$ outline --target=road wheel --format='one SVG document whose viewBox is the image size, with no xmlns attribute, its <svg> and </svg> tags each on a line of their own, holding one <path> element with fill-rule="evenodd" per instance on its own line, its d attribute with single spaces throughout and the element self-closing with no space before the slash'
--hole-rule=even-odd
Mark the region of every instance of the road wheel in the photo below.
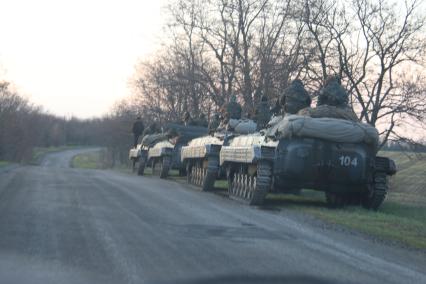
<svg viewBox="0 0 426 284">
<path fill-rule="evenodd" d="M 228 184 L 228 193 L 230 198 L 250 205 L 263 205 L 265 198 L 271 187 L 272 168 L 269 162 L 261 161 L 257 164 L 257 170 L 255 175 L 249 175 L 246 171 L 242 172 L 233 172 L 232 168 L 230 167 L 227 172 Z"/>
<path fill-rule="evenodd" d="M 387 175 L 384 173 L 377 172 L 379 173 L 375 173 L 373 185 L 370 188 L 365 194 L 362 200 L 362 206 L 367 209 L 371 209 L 375 211 L 377 211 L 380 206 L 383 202 L 385 198 L 387 193 L 388 187 Z"/>
</svg>

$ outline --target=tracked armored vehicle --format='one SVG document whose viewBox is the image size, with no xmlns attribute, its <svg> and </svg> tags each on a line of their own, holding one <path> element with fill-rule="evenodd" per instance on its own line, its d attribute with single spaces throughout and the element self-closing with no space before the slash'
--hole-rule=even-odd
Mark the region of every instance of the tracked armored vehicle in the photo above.
<svg viewBox="0 0 426 284">
<path fill-rule="evenodd" d="M 387 177 L 396 173 L 396 166 L 393 160 L 383 157 L 377 156 L 377 147 L 379 140 L 378 132 L 375 128 L 367 124 L 332 118 L 313 118 L 301 116 L 288 116 L 277 128 L 277 136 L 279 143 L 277 147 L 273 173 L 274 189 L 305 188 L 317 190 L 325 192 L 327 203 L 332 207 L 341 207 L 347 204 L 359 204 L 368 209 L 377 210 L 385 199 L 388 189 Z"/>
<path fill-rule="evenodd" d="M 231 119 L 228 125 L 233 131 L 220 130 L 212 135 L 201 137 L 193 140 L 186 146 L 182 147 L 181 156 L 181 162 L 186 166 L 187 182 L 201 187 L 202 191 L 207 191 L 213 189 L 215 181 L 222 173 L 219 163 L 219 156 L 222 146 L 229 145 L 234 138 L 240 135 L 254 132 L 256 129 L 256 125 L 252 120 L 244 119 L 235 120 Z"/>
<path fill-rule="evenodd" d="M 230 138 L 225 135 L 219 135 L 215 136 L 206 136 L 195 139 L 189 142 L 188 146 L 183 146 L 181 150 L 181 162 L 186 168 L 187 182 L 201 187 L 202 191 L 207 191 L 213 189 L 217 177 L 219 173 L 219 153 L 224 141 Z"/>
<path fill-rule="evenodd" d="M 228 189 L 229 197 L 252 205 L 261 205 L 270 189 L 272 181 L 272 173 L 276 147 L 278 142 L 269 140 L 263 135 L 259 133 L 241 136 L 235 138 L 227 145 L 222 147 L 220 153 L 220 166 L 226 169 L 226 174 L 228 182 Z"/>
<path fill-rule="evenodd" d="M 243 200 L 252 205 L 258 205 L 262 204 L 267 193 L 271 191 L 275 192 L 290 191 L 304 188 L 317 190 L 325 192 L 327 203 L 333 207 L 340 207 L 346 204 L 362 204 L 365 208 L 377 210 L 384 200 L 388 189 L 387 176 L 395 174 L 396 170 L 395 162 L 387 158 L 376 156 L 378 137 L 377 130 L 371 126 L 332 118 L 313 118 L 298 116 L 288 116 L 265 133 L 266 137 L 256 139 L 252 137 L 239 137 L 226 147 L 222 147 L 221 154 L 221 165 L 225 166 L 227 170 L 229 193 L 231 198 Z"/>
<path fill-rule="evenodd" d="M 181 151 L 182 147 L 186 146 L 192 140 L 204 136 L 208 133 L 208 129 L 206 127 L 198 126 L 192 126 L 194 125 L 187 126 L 176 124 L 171 123 L 166 125 L 166 129 L 167 131 L 171 129 L 175 131 L 177 135 L 173 137 L 170 141 L 174 146 L 172 155 L 171 164 L 171 168 L 179 171 L 179 175 L 182 176 L 186 174 L 186 168 L 181 159 Z"/>
<path fill-rule="evenodd" d="M 182 164 L 180 158 L 180 151 L 183 145 L 187 145 L 188 141 L 196 137 L 204 135 L 207 133 L 207 128 L 196 126 L 185 126 L 177 124 L 167 124 L 164 128 L 165 134 L 157 134 L 149 135 L 143 138 L 142 143 L 138 145 L 136 149 L 131 149 L 129 152 L 129 157 L 133 162 L 134 169 L 136 169 L 136 163 L 138 163 L 137 171 L 138 175 L 143 175 L 146 167 L 151 167 L 153 175 L 159 176 L 161 178 L 167 178 L 169 171 L 171 168 L 179 170 L 182 175 L 185 169 Z"/>
</svg>

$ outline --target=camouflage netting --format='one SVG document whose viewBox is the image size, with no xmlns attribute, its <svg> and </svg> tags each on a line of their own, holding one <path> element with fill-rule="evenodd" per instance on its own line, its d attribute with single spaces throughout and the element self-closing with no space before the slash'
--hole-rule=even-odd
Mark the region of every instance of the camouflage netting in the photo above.
<svg viewBox="0 0 426 284">
<path fill-rule="evenodd" d="M 339 77 L 330 77 L 325 84 L 325 85 L 320 91 L 318 97 L 317 106 L 323 105 L 327 105 L 343 107 L 347 107 L 349 99 L 349 96 L 345 89 L 341 86 Z"/>
<path fill-rule="evenodd" d="M 290 115 L 285 117 L 276 125 L 267 131 L 267 135 L 278 139 L 282 138 L 301 137 L 317 138 L 340 143 L 365 143 L 371 145 L 376 148 L 378 144 L 379 140 L 378 132 L 375 128 L 368 124 L 333 118 L 313 118 L 305 116 L 295 115 Z"/>
<path fill-rule="evenodd" d="M 327 105 L 321 105 L 314 108 L 305 108 L 298 112 L 298 115 L 308 116 L 314 118 L 334 118 L 348 120 L 356 122 L 360 121 L 354 112 L 350 107 L 339 107 Z"/>
<path fill-rule="evenodd" d="M 302 109 L 310 106 L 311 100 L 309 94 L 305 89 L 302 82 L 299 80 L 294 80 L 283 92 L 281 99 L 281 103 L 284 107 L 284 112 L 291 114 L 295 114 Z"/>
</svg>

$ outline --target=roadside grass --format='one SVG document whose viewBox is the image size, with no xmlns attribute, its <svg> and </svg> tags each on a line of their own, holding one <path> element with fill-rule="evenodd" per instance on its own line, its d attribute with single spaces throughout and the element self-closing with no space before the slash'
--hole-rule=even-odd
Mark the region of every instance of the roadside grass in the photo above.
<svg viewBox="0 0 426 284">
<path fill-rule="evenodd" d="M 104 155 L 102 150 L 97 151 L 85 153 L 74 156 L 72 160 L 71 161 L 71 166 L 75 168 L 90 169 L 101 169 L 105 168 L 105 163 L 103 163 L 103 155 Z"/>
<path fill-rule="evenodd" d="M 10 162 L 6 161 L 0 160 L 0 167 L 6 166 L 10 164 Z"/>
<path fill-rule="evenodd" d="M 75 146 L 61 146 L 57 147 L 35 147 L 33 150 L 32 156 L 30 162 L 29 160 L 29 164 L 38 165 L 46 154 L 56 152 L 67 150 L 74 149 L 77 147 Z"/>
</svg>

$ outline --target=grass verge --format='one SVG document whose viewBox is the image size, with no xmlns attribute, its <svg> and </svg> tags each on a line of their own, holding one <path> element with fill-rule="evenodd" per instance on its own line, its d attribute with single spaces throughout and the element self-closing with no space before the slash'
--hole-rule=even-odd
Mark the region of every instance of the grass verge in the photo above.
<svg viewBox="0 0 426 284">
<path fill-rule="evenodd" d="M 361 232 L 383 240 L 396 242 L 409 247 L 424 250 L 426 251 L 426 206 L 409 205 L 393 201 L 386 201 L 380 209 L 376 212 L 364 209 L 359 206 L 349 206 L 342 209 L 331 209 L 326 206 L 325 199 L 322 193 L 309 190 L 303 190 L 300 195 L 289 195 L 283 194 L 269 195 L 265 206 L 288 208 L 289 210 L 300 211 L 332 224 L 340 225 L 349 229 Z"/>
<path fill-rule="evenodd" d="M 57 147 L 37 147 L 33 149 L 32 157 L 29 163 L 31 164 L 38 165 L 46 154 L 56 152 L 67 150 L 74 149 L 77 147 L 75 146 L 59 146 Z"/>
<path fill-rule="evenodd" d="M 6 166 L 10 164 L 10 162 L 6 161 L 0 160 L 0 167 Z"/>
<path fill-rule="evenodd" d="M 105 161 L 105 150 L 100 150 L 96 151 L 79 154 L 73 157 L 70 163 L 72 168 L 91 169 L 106 169 L 107 165 Z"/>
</svg>

